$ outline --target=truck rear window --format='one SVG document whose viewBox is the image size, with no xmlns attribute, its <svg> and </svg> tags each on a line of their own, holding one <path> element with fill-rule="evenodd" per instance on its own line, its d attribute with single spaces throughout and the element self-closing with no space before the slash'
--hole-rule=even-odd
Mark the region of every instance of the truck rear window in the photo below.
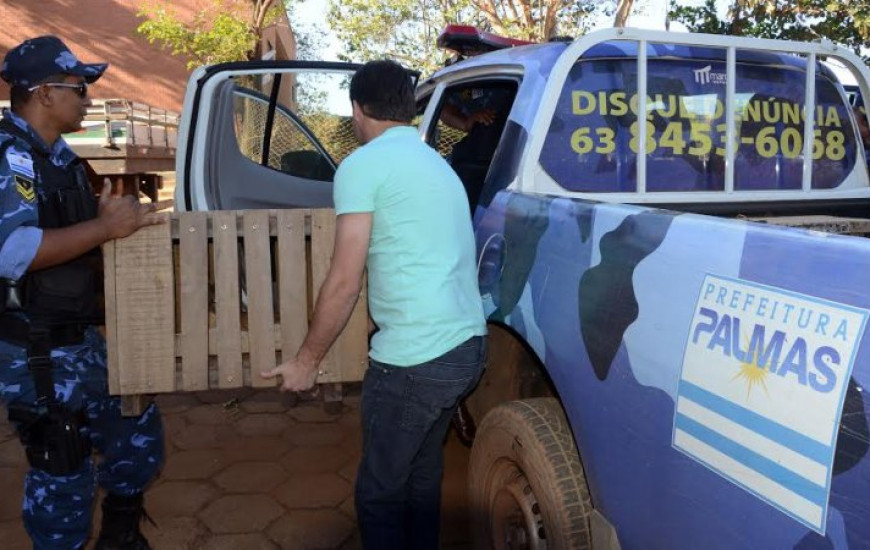
<svg viewBox="0 0 870 550">
<path fill-rule="evenodd" d="M 726 68 L 723 60 L 649 58 L 648 63 L 647 122 L 642 130 L 637 120 L 637 63 L 634 57 L 619 59 L 580 59 L 572 68 L 561 93 L 539 160 L 544 170 L 564 189 L 579 192 L 631 192 L 636 190 L 636 155 L 640 138 L 647 141 L 647 192 L 700 191 L 714 192 L 724 190 L 726 131 Z M 803 164 L 805 71 L 794 66 L 747 63 L 738 58 L 735 103 L 735 190 L 801 189 Z M 857 151 L 850 110 L 836 84 L 820 70 L 817 74 L 812 188 L 829 189 L 839 186 L 854 167 Z"/>
</svg>

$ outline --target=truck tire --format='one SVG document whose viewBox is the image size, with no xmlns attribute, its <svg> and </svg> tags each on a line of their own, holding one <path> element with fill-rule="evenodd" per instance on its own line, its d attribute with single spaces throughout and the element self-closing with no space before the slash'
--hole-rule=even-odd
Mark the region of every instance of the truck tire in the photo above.
<svg viewBox="0 0 870 550">
<path fill-rule="evenodd" d="M 506 403 L 491 410 L 480 425 L 472 450 L 469 467 L 469 503 L 472 515 L 472 529 L 475 548 L 479 550 L 586 550 L 591 548 L 589 518 L 591 504 L 583 469 L 569 428 L 560 404 L 554 398 L 538 398 Z"/>
</svg>

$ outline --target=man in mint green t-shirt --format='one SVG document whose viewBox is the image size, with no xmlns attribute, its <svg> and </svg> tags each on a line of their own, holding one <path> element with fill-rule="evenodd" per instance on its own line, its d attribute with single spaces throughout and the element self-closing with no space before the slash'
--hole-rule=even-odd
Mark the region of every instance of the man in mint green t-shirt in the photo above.
<svg viewBox="0 0 870 550">
<path fill-rule="evenodd" d="M 361 408 L 363 427 L 363 451 L 357 479 L 355 500 L 363 547 L 368 550 L 413 549 L 418 550 L 437 549 L 444 438 L 459 401 L 473 389 L 482 373 L 486 352 L 486 325 L 477 284 L 474 240 L 468 203 L 462 184 L 445 160 L 420 139 L 417 129 L 409 125 L 416 112 L 411 77 L 400 65 L 389 61 L 367 62 L 355 75 L 350 85 L 354 132 L 363 146 L 343 161 L 335 175 L 334 200 L 338 217 L 332 265 L 319 294 L 309 332 L 295 357 L 262 376 L 270 378 L 281 374 L 283 390 L 298 391 L 310 388 L 316 380 L 319 363 L 346 324 L 359 293 L 364 269 L 368 269 L 369 312 L 378 328 L 371 341 L 370 366 L 364 378 Z"/>
</svg>

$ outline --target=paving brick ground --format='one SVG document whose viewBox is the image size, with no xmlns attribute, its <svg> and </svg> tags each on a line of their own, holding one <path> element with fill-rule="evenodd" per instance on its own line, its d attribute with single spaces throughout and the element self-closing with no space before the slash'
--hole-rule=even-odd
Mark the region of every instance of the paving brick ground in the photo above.
<svg viewBox="0 0 870 550">
<path fill-rule="evenodd" d="M 350 550 L 360 548 L 355 522 L 352 494 L 360 446 L 358 386 L 350 386 L 340 414 L 328 414 L 317 400 L 294 402 L 276 391 L 252 390 L 165 395 L 156 398 L 164 416 L 167 459 L 160 478 L 146 495 L 146 508 L 158 526 L 144 524 L 144 530 L 155 550 Z M 0 545 L 5 550 L 27 550 L 31 546 L 20 522 L 21 483 L 26 468 L 23 452 L 3 413 L 0 423 L 0 511 Z M 453 550 L 468 549 L 465 479 L 468 451 L 451 436 L 447 443 L 442 530 L 443 548 Z M 99 511 L 97 506 L 94 524 L 99 525 Z"/>
</svg>

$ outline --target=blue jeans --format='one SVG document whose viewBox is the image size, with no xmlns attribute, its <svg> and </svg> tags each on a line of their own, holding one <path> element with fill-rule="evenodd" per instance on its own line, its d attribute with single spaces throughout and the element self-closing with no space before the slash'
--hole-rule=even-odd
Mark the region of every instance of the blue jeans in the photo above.
<svg viewBox="0 0 870 550">
<path fill-rule="evenodd" d="M 367 550 L 437 550 L 440 524 L 441 481 L 443 469 L 443 444 L 453 415 L 461 399 L 468 395 L 479 381 L 486 359 L 486 337 L 474 337 L 432 361 L 409 367 L 396 367 L 372 360 L 363 380 L 361 410 L 363 434 L 363 450 L 356 483 L 355 502 L 363 548 Z"/>
</svg>

